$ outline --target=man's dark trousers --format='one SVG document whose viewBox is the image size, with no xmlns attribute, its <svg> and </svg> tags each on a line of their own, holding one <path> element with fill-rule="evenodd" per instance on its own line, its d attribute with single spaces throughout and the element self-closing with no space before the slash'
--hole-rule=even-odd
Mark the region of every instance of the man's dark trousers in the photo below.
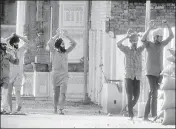
<svg viewBox="0 0 176 129">
<path fill-rule="evenodd" d="M 150 108 L 151 110 L 152 117 L 158 116 L 157 115 L 157 98 L 158 94 L 159 84 L 162 80 L 162 77 L 161 76 L 159 77 L 151 75 L 147 75 L 148 81 L 150 86 L 150 90 L 148 95 L 148 99 L 145 107 L 144 118 L 148 118 L 149 112 L 150 114 Z"/>
<path fill-rule="evenodd" d="M 133 108 L 136 104 L 139 98 L 140 92 L 140 80 L 136 80 L 136 78 L 133 79 L 135 80 L 133 80 L 129 78 L 125 78 L 126 86 L 126 90 L 128 101 L 128 111 L 129 117 L 133 117 L 134 116 L 133 112 Z"/>
</svg>

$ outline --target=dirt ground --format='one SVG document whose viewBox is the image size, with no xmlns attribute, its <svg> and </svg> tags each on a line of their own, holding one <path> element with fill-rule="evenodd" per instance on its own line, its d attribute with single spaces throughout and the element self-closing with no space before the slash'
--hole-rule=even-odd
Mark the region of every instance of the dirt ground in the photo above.
<svg viewBox="0 0 176 129">
<path fill-rule="evenodd" d="M 22 112 L 24 112 L 28 115 L 2 115 L 1 118 L 1 128 L 176 128 L 174 127 L 176 126 L 172 125 L 165 126 L 158 122 L 154 123 L 148 122 L 143 121 L 142 118 L 139 118 L 135 117 L 133 121 L 128 119 L 129 118 L 119 115 L 115 115 L 109 116 L 106 114 L 102 112 L 102 108 L 99 106 L 92 103 L 85 105 L 81 102 L 67 102 L 66 104 L 65 115 L 63 115 L 53 114 L 53 108 L 52 101 L 40 101 L 26 100 L 24 101 L 23 102 L 23 107 Z M 14 107 L 15 107 L 15 103 L 13 102 Z"/>
</svg>

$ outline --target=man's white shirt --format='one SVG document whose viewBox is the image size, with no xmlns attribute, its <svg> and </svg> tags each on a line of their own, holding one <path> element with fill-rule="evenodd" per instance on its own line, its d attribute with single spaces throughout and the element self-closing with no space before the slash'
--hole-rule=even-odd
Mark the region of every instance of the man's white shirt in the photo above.
<svg viewBox="0 0 176 129">
<path fill-rule="evenodd" d="M 16 50 L 18 58 L 19 58 L 19 65 L 16 65 L 10 64 L 10 83 L 15 81 L 16 80 L 21 79 L 23 78 L 24 70 L 24 65 L 23 67 L 24 63 L 24 56 L 26 51 L 28 47 L 28 44 L 26 43 L 24 43 L 21 47 Z M 9 50 L 10 54 L 12 54 L 12 56 L 15 56 L 14 51 L 15 50 Z M 14 49 L 13 47 L 12 49 Z"/>
</svg>

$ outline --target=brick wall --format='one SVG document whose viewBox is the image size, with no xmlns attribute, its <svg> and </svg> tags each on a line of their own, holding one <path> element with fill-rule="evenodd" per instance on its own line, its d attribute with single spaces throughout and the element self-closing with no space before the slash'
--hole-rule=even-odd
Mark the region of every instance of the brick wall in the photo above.
<svg viewBox="0 0 176 129">
<path fill-rule="evenodd" d="M 150 16 L 151 14 L 151 19 L 156 20 L 160 20 L 158 21 L 166 19 L 171 25 L 171 26 L 175 26 L 175 4 L 171 3 L 167 3 L 163 4 L 162 3 L 156 4 L 157 3 L 152 3 L 151 6 L 151 12 Z"/>
<path fill-rule="evenodd" d="M 144 32 L 145 30 L 145 22 L 146 4 L 141 2 L 142 3 L 136 3 L 125 1 L 111 1 L 111 19 L 108 19 L 110 20 L 106 22 L 106 31 L 112 31 L 116 34 L 115 35 L 121 34 L 125 34 L 127 32 L 128 28 L 132 28 L 137 31 L 140 32 Z M 162 3 L 158 4 L 154 3 L 151 3 L 151 19 L 159 20 L 163 20 L 166 19 L 170 22 L 172 26 L 175 26 L 175 5 L 172 3 Z"/>
</svg>

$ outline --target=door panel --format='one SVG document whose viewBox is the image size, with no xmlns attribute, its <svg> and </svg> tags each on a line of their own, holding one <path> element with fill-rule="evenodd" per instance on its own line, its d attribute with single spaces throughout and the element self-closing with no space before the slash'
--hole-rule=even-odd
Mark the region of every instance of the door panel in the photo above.
<svg viewBox="0 0 176 129">
<path fill-rule="evenodd" d="M 76 48 L 72 51 L 68 58 L 69 60 L 69 62 L 77 62 L 84 56 L 83 52 L 84 53 L 83 49 L 84 47 L 84 43 L 86 43 L 86 39 L 87 23 L 87 16 L 88 14 L 87 9 L 88 5 L 88 1 L 60 1 L 59 4 L 60 5 L 59 12 L 59 28 L 66 29 L 71 36 L 72 36 L 74 40 L 76 40 L 78 44 L 77 44 Z M 68 40 L 64 38 L 65 44 L 67 48 L 69 44 L 69 42 Z"/>
</svg>

